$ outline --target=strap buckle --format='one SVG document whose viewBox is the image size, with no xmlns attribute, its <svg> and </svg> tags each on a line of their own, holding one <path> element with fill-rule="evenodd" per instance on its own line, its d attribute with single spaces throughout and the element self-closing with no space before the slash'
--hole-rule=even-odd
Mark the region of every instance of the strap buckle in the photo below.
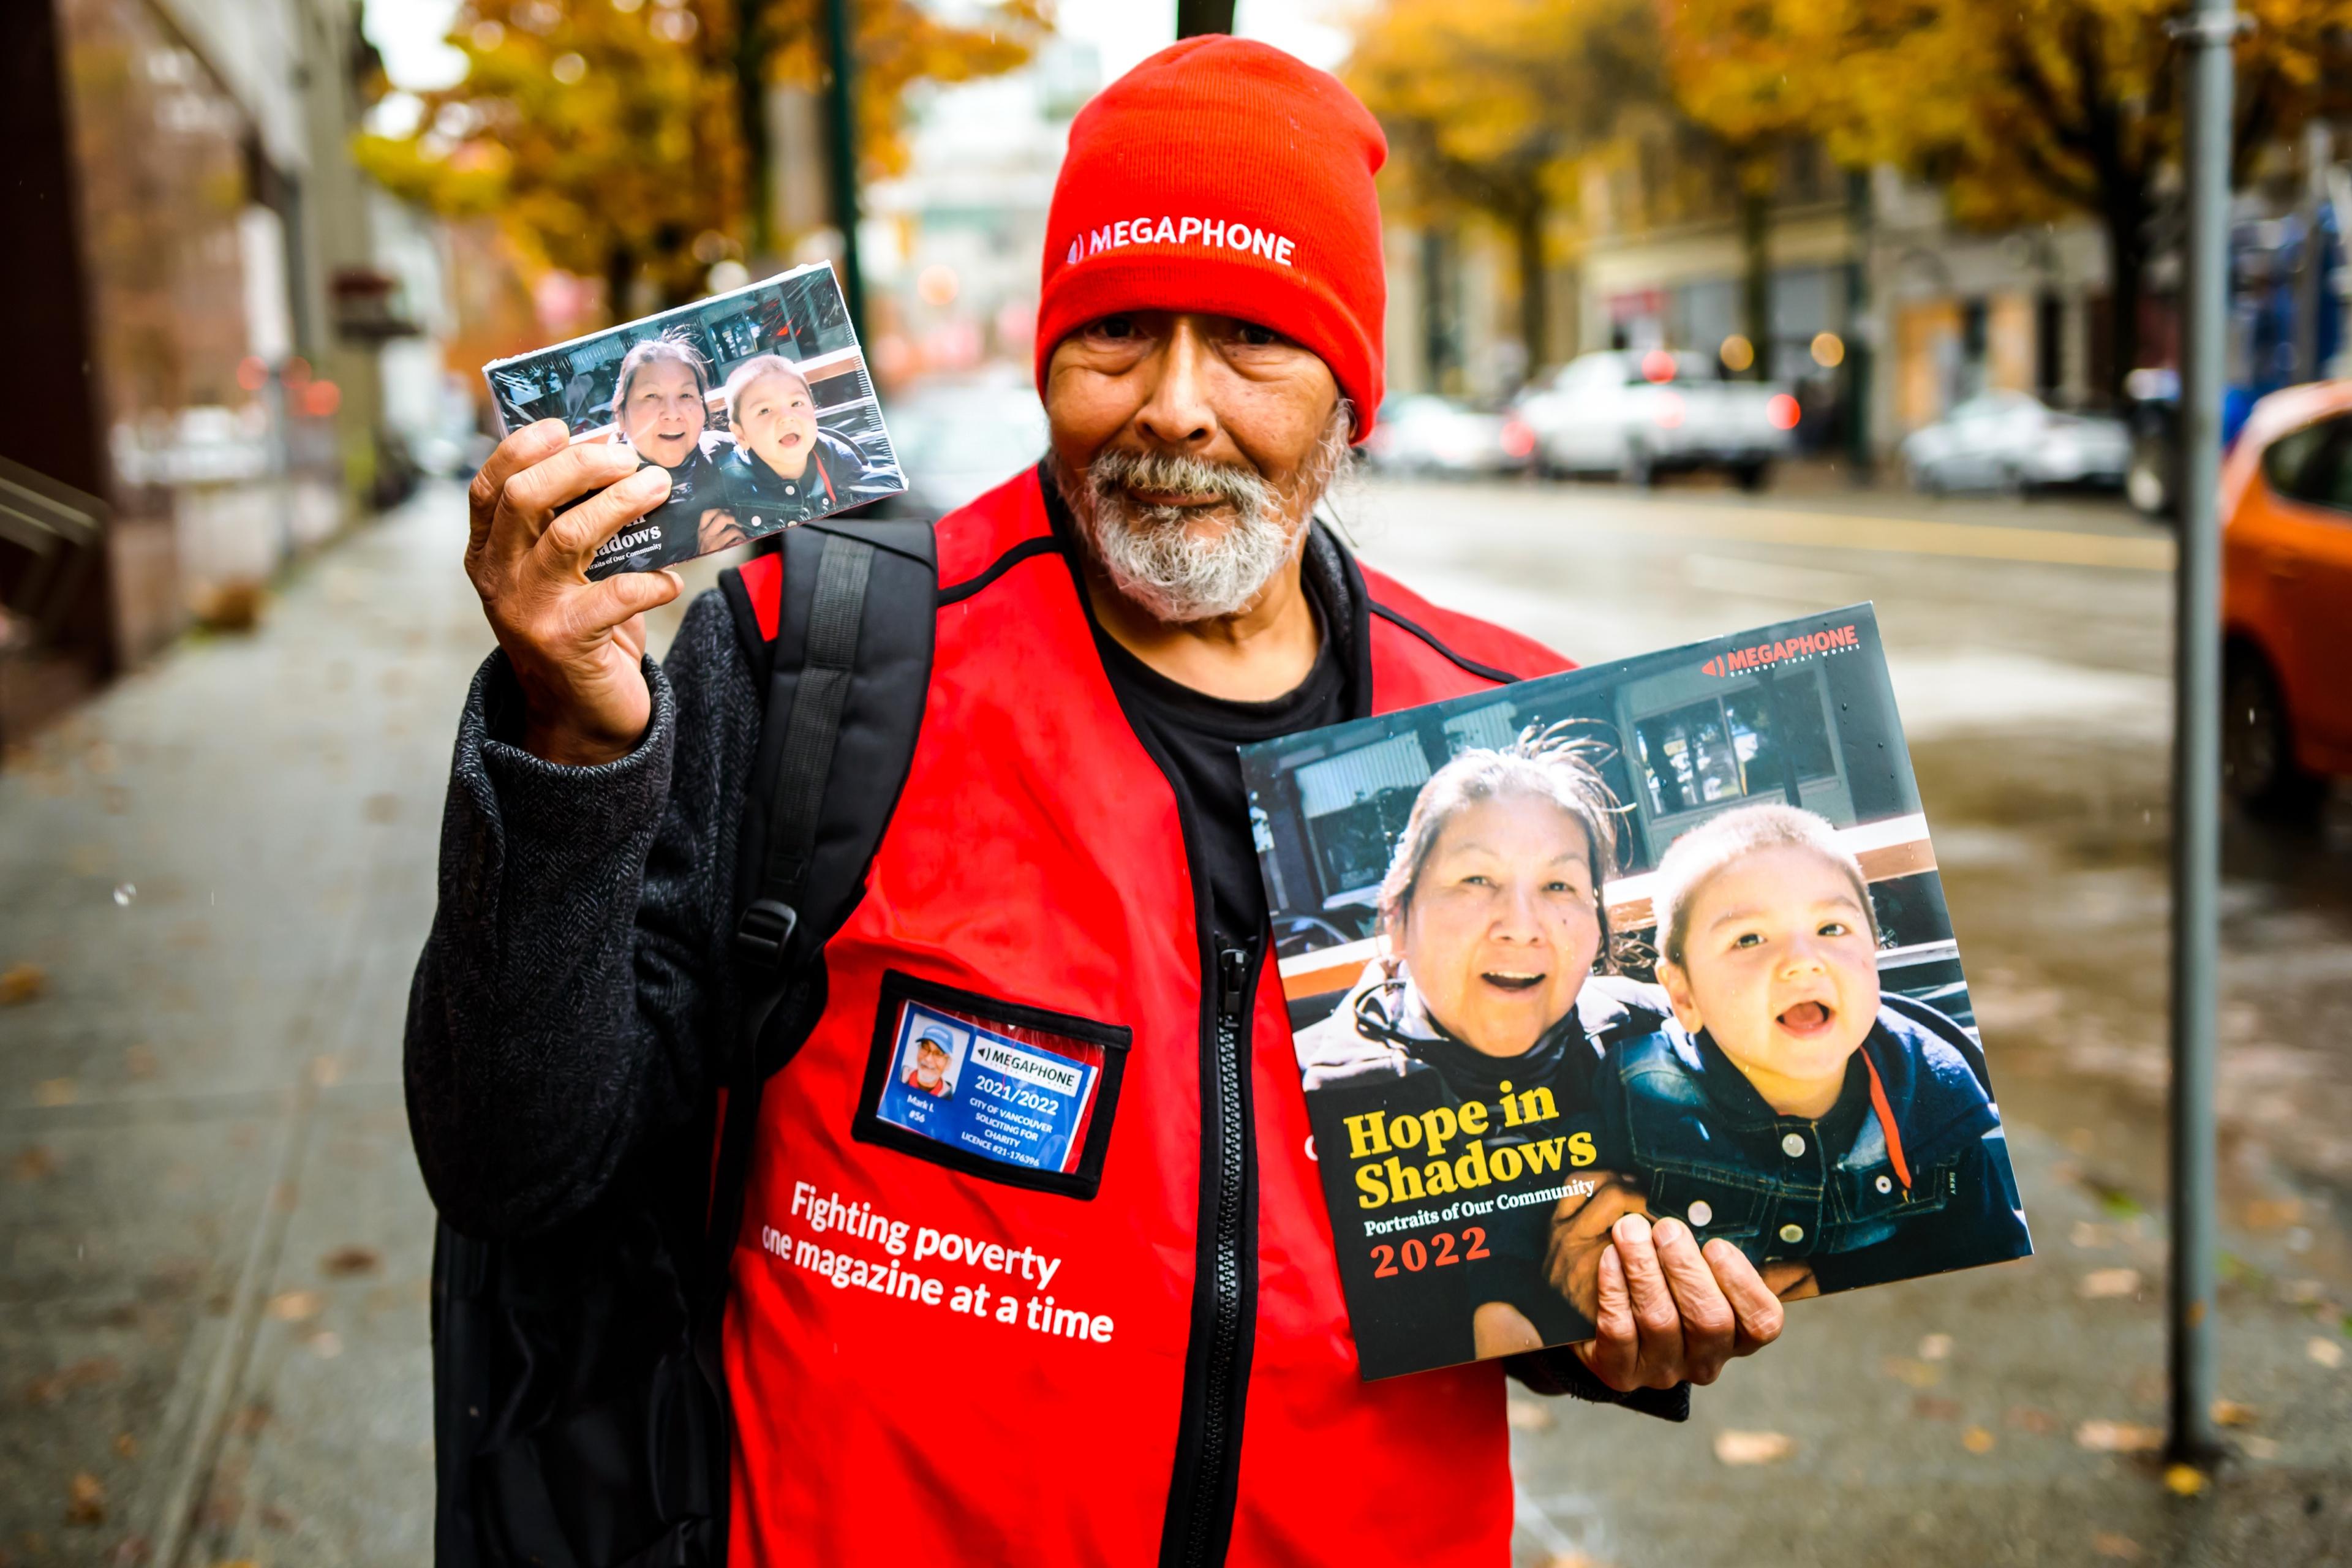
<svg viewBox="0 0 2352 1568">
<path fill-rule="evenodd" d="M 785 949 L 797 928 L 798 915 L 793 907 L 776 900 L 756 900 L 743 911 L 733 941 L 738 955 L 749 962 L 769 968 L 781 967 Z"/>
</svg>

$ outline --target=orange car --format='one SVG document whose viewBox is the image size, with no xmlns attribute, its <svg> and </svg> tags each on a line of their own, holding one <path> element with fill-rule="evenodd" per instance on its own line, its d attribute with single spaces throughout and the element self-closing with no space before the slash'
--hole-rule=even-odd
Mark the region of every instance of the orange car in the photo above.
<svg viewBox="0 0 2352 1568">
<path fill-rule="evenodd" d="M 2345 675 L 2352 644 L 2352 380 L 2289 387 L 2257 403 L 2223 467 L 2221 503 L 2224 581 L 2224 774 L 2230 792 L 2251 810 L 2273 816 L 2309 815 L 2323 802 L 2329 775 L 2352 775 L 2352 681 Z"/>
</svg>

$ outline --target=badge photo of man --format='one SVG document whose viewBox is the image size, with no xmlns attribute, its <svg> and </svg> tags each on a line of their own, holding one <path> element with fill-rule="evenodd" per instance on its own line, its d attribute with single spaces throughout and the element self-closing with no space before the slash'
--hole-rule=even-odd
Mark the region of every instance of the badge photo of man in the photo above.
<svg viewBox="0 0 2352 1568">
<path fill-rule="evenodd" d="M 645 520 L 659 530 L 658 537 L 640 544 L 625 557 L 622 569 L 645 571 L 721 548 L 741 537 L 730 513 L 719 503 L 723 487 L 713 448 L 717 438 L 708 431 L 709 363 L 698 351 L 682 337 L 666 334 L 635 343 L 621 361 L 611 408 L 615 440 L 631 447 L 646 461 L 667 468 L 672 482 L 667 503 Z"/>
<path fill-rule="evenodd" d="M 720 462 L 727 504 L 740 529 L 751 538 L 896 492 L 900 488 L 894 473 L 876 466 L 853 438 L 821 428 L 812 386 L 798 364 L 770 353 L 746 360 L 728 375 L 723 396 L 735 447 Z"/>
</svg>

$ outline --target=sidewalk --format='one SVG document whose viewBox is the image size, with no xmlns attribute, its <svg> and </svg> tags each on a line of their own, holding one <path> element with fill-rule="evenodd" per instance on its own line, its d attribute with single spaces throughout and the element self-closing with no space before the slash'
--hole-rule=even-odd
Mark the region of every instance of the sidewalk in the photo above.
<svg viewBox="0 0 2352 1568">
<path fill-rule="evenodd" d="M 406 984 L 433 902 L 436 840 L 453 716 L 488 637 L 459 568 L 463 502 L 442 489 L 303 569 L 252 637 L 189 641 L 12 757 L 0 779 L 0 966 L 18 1000 L 0 1012 L 0 1233 L 7 1237 L 0 1321 L 0 1563 L 418 1564 L 430 1561 L 431 1482 L 426 1312 L 432 1215 L 408 1148 L 398 1066 Z"/>
</svg>

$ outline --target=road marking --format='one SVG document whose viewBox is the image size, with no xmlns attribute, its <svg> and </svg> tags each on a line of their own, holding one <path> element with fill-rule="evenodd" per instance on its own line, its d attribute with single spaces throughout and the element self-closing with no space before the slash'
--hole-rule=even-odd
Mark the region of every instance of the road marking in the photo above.
<svg viewBox="0 0 2352 1568">
<path fill-rule="evenodd" d="M 1577 523 L 1610 531 L 1830 548 L 2136 570 L 2170 571 L 2176 546 L 2170 537 L 2141 538 L 2090 532 L 1769 509 L 1704 509 L 1576 517 Z"/>
</svg>

